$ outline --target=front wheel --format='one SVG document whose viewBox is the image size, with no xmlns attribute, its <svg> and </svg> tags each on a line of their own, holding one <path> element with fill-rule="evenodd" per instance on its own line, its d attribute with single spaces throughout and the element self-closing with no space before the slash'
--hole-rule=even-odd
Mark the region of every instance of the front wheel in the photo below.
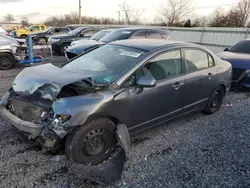
<svg viewBox="0 0 250 188">
<path fill-rule="evenodd" d="M 208 114 L 212 114 L 218 111 L 220 108 L 223 102 L 223 97 L 224 99 L 225 94 L 224 90 L 222 86 L 220 86 L 216 88 L 210 97 L 206 106 L 205 110 L 203 111 L 204 113 L 210 115 Z"/>
<path fill-rule="evenodd" d="M 101 118 L 90 122 L 80 128 L 73 133 L 67 136 L 65 145 L 66 153 L 71 160 L 77 163 L 88 165 L 96 165 L 108 159 L 111 153 L 115 149 L 117 142 L 115 131 L 115 124 L 110 120 L 106 118 Z"/>
<path fill-rule="evenodd" d="M 16 62 L 14 58 L 11 54 L 7 53 L 0 53 L 0 70 L 8 70 L 12 68 Z"/>
</svg>

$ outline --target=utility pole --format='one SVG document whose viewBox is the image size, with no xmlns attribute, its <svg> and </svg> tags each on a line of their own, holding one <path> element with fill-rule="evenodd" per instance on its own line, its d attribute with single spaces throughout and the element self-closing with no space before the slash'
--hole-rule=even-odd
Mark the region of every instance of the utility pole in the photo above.
<svg viewBox="0 0 250 188">
<path fill-rule="evenodd" d="M 79 0 L 79 24 L 81 24 L 81 7 L 82 9 L 81 4 L 81 0 Z"/>
</svg>

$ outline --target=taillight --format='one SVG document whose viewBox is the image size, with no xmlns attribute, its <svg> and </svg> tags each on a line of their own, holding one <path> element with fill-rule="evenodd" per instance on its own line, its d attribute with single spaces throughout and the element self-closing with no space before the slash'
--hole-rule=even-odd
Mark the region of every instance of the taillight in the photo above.
<svg viewBox="0 0 250 188">
<path fill-rule="evenodd" d="M 8 36 L 8 33 L 5 33 L 5 36 Z"/>
</svg>

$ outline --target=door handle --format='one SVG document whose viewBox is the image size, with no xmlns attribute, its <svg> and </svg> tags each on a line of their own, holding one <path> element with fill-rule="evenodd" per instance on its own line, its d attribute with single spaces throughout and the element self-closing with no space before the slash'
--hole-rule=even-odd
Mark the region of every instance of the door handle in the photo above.
<svg viewBox="0 0 250 188">
<path fill-rule="evenodd" d="M 172 87 L 176 89 L 174 90 L 178 90 L 180 87 L 180 86 L 184 85 L 184 83 L 176 82 Z"/>
<path fill-rule="evenodd" d="M 211 81 L 213 74 L 212 73 L 208 73 L 208 79 L 210 79 Z"/>
</svg>

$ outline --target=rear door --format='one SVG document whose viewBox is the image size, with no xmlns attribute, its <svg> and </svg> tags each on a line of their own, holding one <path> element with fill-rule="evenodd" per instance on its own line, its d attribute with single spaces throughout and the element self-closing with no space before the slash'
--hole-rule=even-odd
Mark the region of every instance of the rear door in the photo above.
<svg viewBox="0 0 250 188">
<path fill-rule="evenodd" d="M 197 109 L 198 108 L 203 108 L 205 105 L 209 97 L 212 93 L 215 88 L 216 88 L 217 80 L 217 71 L 215 66 L 213 57 L 208 53 L 207 52 L 200 49 L 197 49 L 187 48 L 183 50 L 184 55 L 186 64 L 186 80 L 185 91 L 184 110 L 188 111 Z"/>
</svg>

